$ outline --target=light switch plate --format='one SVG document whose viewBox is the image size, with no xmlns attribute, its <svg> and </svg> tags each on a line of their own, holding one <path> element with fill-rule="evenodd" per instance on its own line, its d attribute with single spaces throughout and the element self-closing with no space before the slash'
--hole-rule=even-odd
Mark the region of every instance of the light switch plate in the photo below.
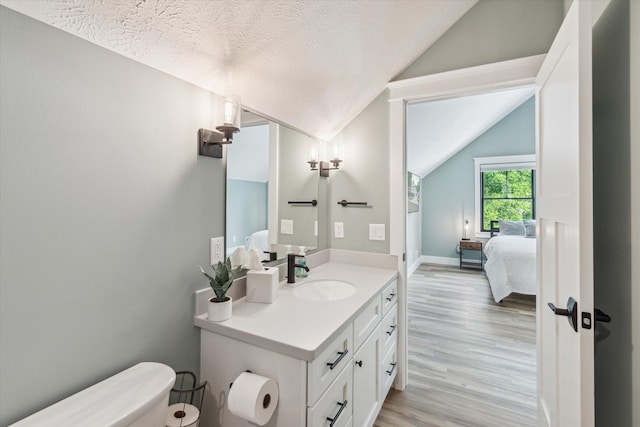
<svg viewBox="0 0 640 427">
<path fill-rule="evenodd" d="M 343 222 L 335 222 L 334 225 L 334 230 L 335 238 L 344 238 L 344 227 Z"/>
<path fill-rule="evenodd" d="M 210 238 L 210 257 L 211 265 L 217 265 L 218 262 L 225 262 L 224 253 L 224 237 Z"/>
<path fill-rule="evenodd" d="M 375 240 L 384 241 L 385 239 L 385 224 L 369 224 L 369 240 Z"/>
<path fill-rule="evenodd" d="M 282 219 L 281 221 L 281 225 L 280 230 L 281 234 L 286 234 L 290 235 L 293 234 L 293 220 Z"/>
</svg>

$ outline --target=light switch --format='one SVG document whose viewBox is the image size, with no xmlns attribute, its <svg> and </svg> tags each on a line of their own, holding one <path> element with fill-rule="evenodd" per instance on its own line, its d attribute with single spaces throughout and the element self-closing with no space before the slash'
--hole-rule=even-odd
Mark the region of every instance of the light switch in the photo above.
<svg viewBox="0 0 640 427">
<path fill-rule="evenodd" d="M 369 240 L 375 240 L 384 241 L 385 239 L 385 224 L 369 224 Z"/>
<path fill-rule="evenodd" d="M 293 220 L 289 220 L 283 219 L 281 221 L 281 228 L 280 230 L 281 234 L 289 234 L 289 235 L 293 234 Z"/>
<path fill-rule="evenodd" d="M 344 238 L 344 229 L 343 222 L 335 222 L 334 225 L 334 230 L 335 238 Z"/>
</svg>

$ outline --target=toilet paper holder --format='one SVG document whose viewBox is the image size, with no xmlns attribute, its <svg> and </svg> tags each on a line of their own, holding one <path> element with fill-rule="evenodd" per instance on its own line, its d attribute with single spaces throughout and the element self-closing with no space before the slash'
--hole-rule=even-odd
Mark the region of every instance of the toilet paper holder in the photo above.
<svg viewBox="0 0 640 427">
<path fill-rule="evenodd" d="M 250 370 L 245 370 L 244 372 L 250 373 L 254 373 Z M 233 385 L 233 382 L 231 382 L 229 386 L 229 389 L 231 389 Z"/>
<path fill-rule="evenodd" d="M 176 374 L 176 379 L 173 387 L 170 391 L 169 404 L 171 406 L 176 404 L 191 405 L 195 407 L 201 415 L 204 398 L 204 393 L 207 382 L 207 380 L 197 386 L 197 379 L 195 374 L 190 371 L 178 371 Z M 172 414 L 176 418 L 182 418 L 186 416 L 185 411 L 177 410 Z"/>
<path fill-rule="evenodd" d="M 270 394 L 266 394 L 263 399 L 263 400 L 262 404 L 264 409 L 268 408 L 271 402 L 271 398 Z M 254 373 L 250 370 L 245 370 L 244 372 L 250 373 Z M 233 385 L 233 382 L 231 382 L 229 386 L 229 389 L 231 389 Z"/>
</svg>

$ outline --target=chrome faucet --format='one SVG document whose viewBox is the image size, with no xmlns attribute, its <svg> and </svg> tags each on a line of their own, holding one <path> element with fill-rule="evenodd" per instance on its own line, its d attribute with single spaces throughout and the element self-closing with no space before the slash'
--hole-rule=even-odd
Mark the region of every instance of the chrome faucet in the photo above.
<svg viewBox="0 0 640 427">
<path fill-rule="evenodd" d="M 295 267 L 302 268 L 306 271 L 309 272 L 308 266 L 301 264 L 296 264 L 296 259 L 298 255 L 290 253 L 287 257 L 288 264 L 287 267 L 287 283 L 295 283 Z"/>
</svg>

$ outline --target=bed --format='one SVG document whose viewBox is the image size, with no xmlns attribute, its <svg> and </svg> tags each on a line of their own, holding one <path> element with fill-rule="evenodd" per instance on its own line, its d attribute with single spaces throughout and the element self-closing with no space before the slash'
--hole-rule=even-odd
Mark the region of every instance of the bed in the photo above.
<svg viewBox="0 0 640 427">
<path fill-rule="evenodd" d="M 486 259 L 485 268 L 495 302 L 499 302 L 512 293 L 535 295 L 537 290 L 536 281 L 536 254 L 535 221 L 530 221 L 529 225 L 533 224 L 533 232 L 526 233 L 524 228 L 522 234 L 517 233 L 509 234 L 502 233 L 495 235 L 494 221 L 492 221 L 492 238 L 483 246 Z M 505 221 L 499 221 L 501 228 L 508 228 Z M 507 221 L 511 223 L 516 221 Z"/>
<path fill-rule="evenodd" d="M 269 251 L 268 230 L 262 230 L 254 233 L 247 239 L 247 250 L 255 249 L 262 254 Z"/>
</svg>

